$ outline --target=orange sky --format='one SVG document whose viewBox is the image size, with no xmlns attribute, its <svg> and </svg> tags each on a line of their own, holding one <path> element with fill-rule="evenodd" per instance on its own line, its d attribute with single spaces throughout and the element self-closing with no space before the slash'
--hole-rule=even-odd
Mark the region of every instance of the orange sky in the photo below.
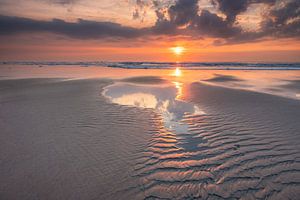
<svg viewBox="0 0 300 200">
<path fill-rule="evenodd" d="M 33 60 L 66 61 L 86 61 L 91 60 L 120 61 L 162 61 L 181 62 L 185 61 L 189 62 L 221 62 L 225 61 L 248 62 L 300 62 L 300 45 L 294 45 L 298 42 L 290 39 L 276 41 L 274 40 L 245 44 L 241 44 L 218 46 L 210 45 L 210 41 L 178 41 L 170 42 L 160 41 L 153 43 L 128 47 L 124 46 L 119 47 L 114 44 L 110 45 L 108 44 L 102 45 L 101 42 L 87 41 L 43 41 L 42 44 L 26 43 L 26 39 L 19 41 L 14 41 L 10 38 L 0 46 L 0 60 L 20 60 L 29 61 Z M 169 48 L 178 46 L 184 47 L 185 51 L 180 55 L 177 55 Z"/>
</svg>

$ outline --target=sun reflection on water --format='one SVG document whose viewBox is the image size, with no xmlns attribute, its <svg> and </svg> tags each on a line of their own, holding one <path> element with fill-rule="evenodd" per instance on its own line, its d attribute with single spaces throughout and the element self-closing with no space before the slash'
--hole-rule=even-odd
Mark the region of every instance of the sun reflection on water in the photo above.
<svg viewBox="0 0 300 200">
<path fill-rule="evenodd" d="M 174 81 L 173 84 L 174 84 L 176 89 L 177 89 L 177 92 L 176 99 L 180 99 L 183 95 L 183 90 L 182 85 L 184 85 L 180 82 Z"/>
<path fill-rule="evenodd" d="M 178 77 L 182 76 L 182 72 L 179 67 L 176 67 L 176 68 L 173 74 L 174 76 Z"/>
</svg>

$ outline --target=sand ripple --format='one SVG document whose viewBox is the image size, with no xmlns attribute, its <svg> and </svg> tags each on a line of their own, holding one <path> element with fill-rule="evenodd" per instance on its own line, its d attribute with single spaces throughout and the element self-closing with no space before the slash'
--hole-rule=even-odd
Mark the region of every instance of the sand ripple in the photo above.
<svg viewBox="0 0 300 200">
<path fill-rule="evenodd" d="M 146 148 L 138 159 L 131 176 L 138 178 L 139 186 L 135 189 L 137 197 L 147 199 L 283 199 L 295 199 L 299 198 L 300 178 L 299 124 L 292 120 L 299 115 L 298 111 L 290 111 L 284 110 L 295 101 L 288 102 L 284 99 L 268 95 L 256 94 L 258 100 L 263 99 L 259 105 L 253 102 L 253 94 L 248 92 L 228 90 L 233 95 L 238 95 L 242 98 L 252 97 L 240 104 L 232 106 L 220 102 L 218 95 L 208 92 L 215 89 L 210 86 L 194 85 L 192 89 L 199 92 L 207 91 L 206 97 L 201 100 L 196 92 L 188 97 L 210 112 L 204 115 L 185 115 L 180 122 L 188 125 L 188 133 L 176 133 L 165 128 L 162 124 L 162 116 L 158 115 L 151 119 L 153 129 L 148 132 L 152 135 Z M 256 104 L 259 108 L 241 108 L 242 104 Z M 270 109 L 280 105 L 281 109 L 275 110 Z M 295 103 L 295 108 L 299 108 L 300 104 Z M 287 125 L 285 118 L 290 118 Z M 222 94 L 224 99 L 226 95 Z"/>
<path fill-rule="evenodd" d="M 1 82 L 0 115 L 1 138 L 0 153 L 0 199 L 183 199 L 299 199 L 300 193 L 300 105 L 299 101 L 270 95 L 246 91 L 229 89 L 196 83 L 181 88 L 180 100 L 174 86 L 162 87 L 146 86 L 130 87 L 139 101 L 131 101 L 129 92 L 124 96 L 112 92 L 110 96 L 118 98 L 114 103 L 99 94 L 101 90 L 108 82 L 84 80 L 47 83 L 40 80 L 18 80 Z M 145 101 L 145 97 L 149 97 L 149 92 L 153 101 L 149 102 Z M 127 105 L 118 105 L 124 101 Z M 117 91 L 131 91 L 126 89 Z"/>
</svg>

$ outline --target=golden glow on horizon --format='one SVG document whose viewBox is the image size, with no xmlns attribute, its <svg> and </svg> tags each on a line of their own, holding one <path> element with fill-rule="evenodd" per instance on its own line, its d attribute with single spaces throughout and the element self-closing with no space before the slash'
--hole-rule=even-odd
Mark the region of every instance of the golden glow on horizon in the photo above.
<svg viewBox="0 0 300 200">
<path fill-rule="evenodd" d="M 173 62 L 177 61 L 182 62 L 258 62 L 300 62 L 300 45 L 294 45 L 300 42 L 292 39 L 278 40 L 270 40 L 257 42 L 246 44 L 225 45 L 215 46 L 211 45 L 213 39 L 206 39 L 199 41 L 188 41 L 181 40 L 171 44 L 169 40 L 155 40 L 151 41 L 151 45 L 145 43 L 137 46 L 128 48 L 125 41 L 119 43 L 111 44 L 103 42 L 98 42 L 86 40 L 82 41 L 72 40 L 64 40 L 58 41 L 50 35 L 40 36 L 44 38 L 44 45 L 32 45 L 26 40 L 32 36 L 28 34 L 22 34 L 17 37 L 12 35 L 8 37 L 3 38 L 0 49 L 4 53 L 0 53 L 0 60 L 37 60 L 41 61 L 48 60 L 88 61 L 93 60 L 100 60 L 116 62 L 127 60 L 141 62 L 145 61 L 162 62 Z M 180 55 L 175 54 L 172 47 L 184 47 L 185 51 Z"/>
<path fill-rule="evenodd" d="M 179 56 L 180 55 L 183 53 L 184 53 L 185 49 L 184 47 L 178 46 L 176 47 L 172 47 L 171 49 L 175 55 Z"/>
</svg>

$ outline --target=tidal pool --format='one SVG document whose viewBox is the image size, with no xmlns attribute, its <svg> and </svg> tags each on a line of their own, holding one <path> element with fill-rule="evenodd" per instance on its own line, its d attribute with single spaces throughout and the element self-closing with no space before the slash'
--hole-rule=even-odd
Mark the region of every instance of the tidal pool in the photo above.
<svg viewBox="0 0 300 200">
<path fill-rule="evenodd" d="M 188 133 L 188 125 L 181 120 L 187 115 L 201 115 L 206 114 L 198 106 L 190 102 L 186 102 L 180 99 L 182 92 L 182 83 L 178 82 L 172 82 L 171 84 L 159 85 L 149 85 L 126 83 L 116 83 L 105 88 L 103 94 L 112 102 L 120 105 L 137 107 L 140 108 L 148 108 L 153 109 L 162 116 L 164 127 L 165 128 L 170 131 L 181 134 Z"/>
</svg>

